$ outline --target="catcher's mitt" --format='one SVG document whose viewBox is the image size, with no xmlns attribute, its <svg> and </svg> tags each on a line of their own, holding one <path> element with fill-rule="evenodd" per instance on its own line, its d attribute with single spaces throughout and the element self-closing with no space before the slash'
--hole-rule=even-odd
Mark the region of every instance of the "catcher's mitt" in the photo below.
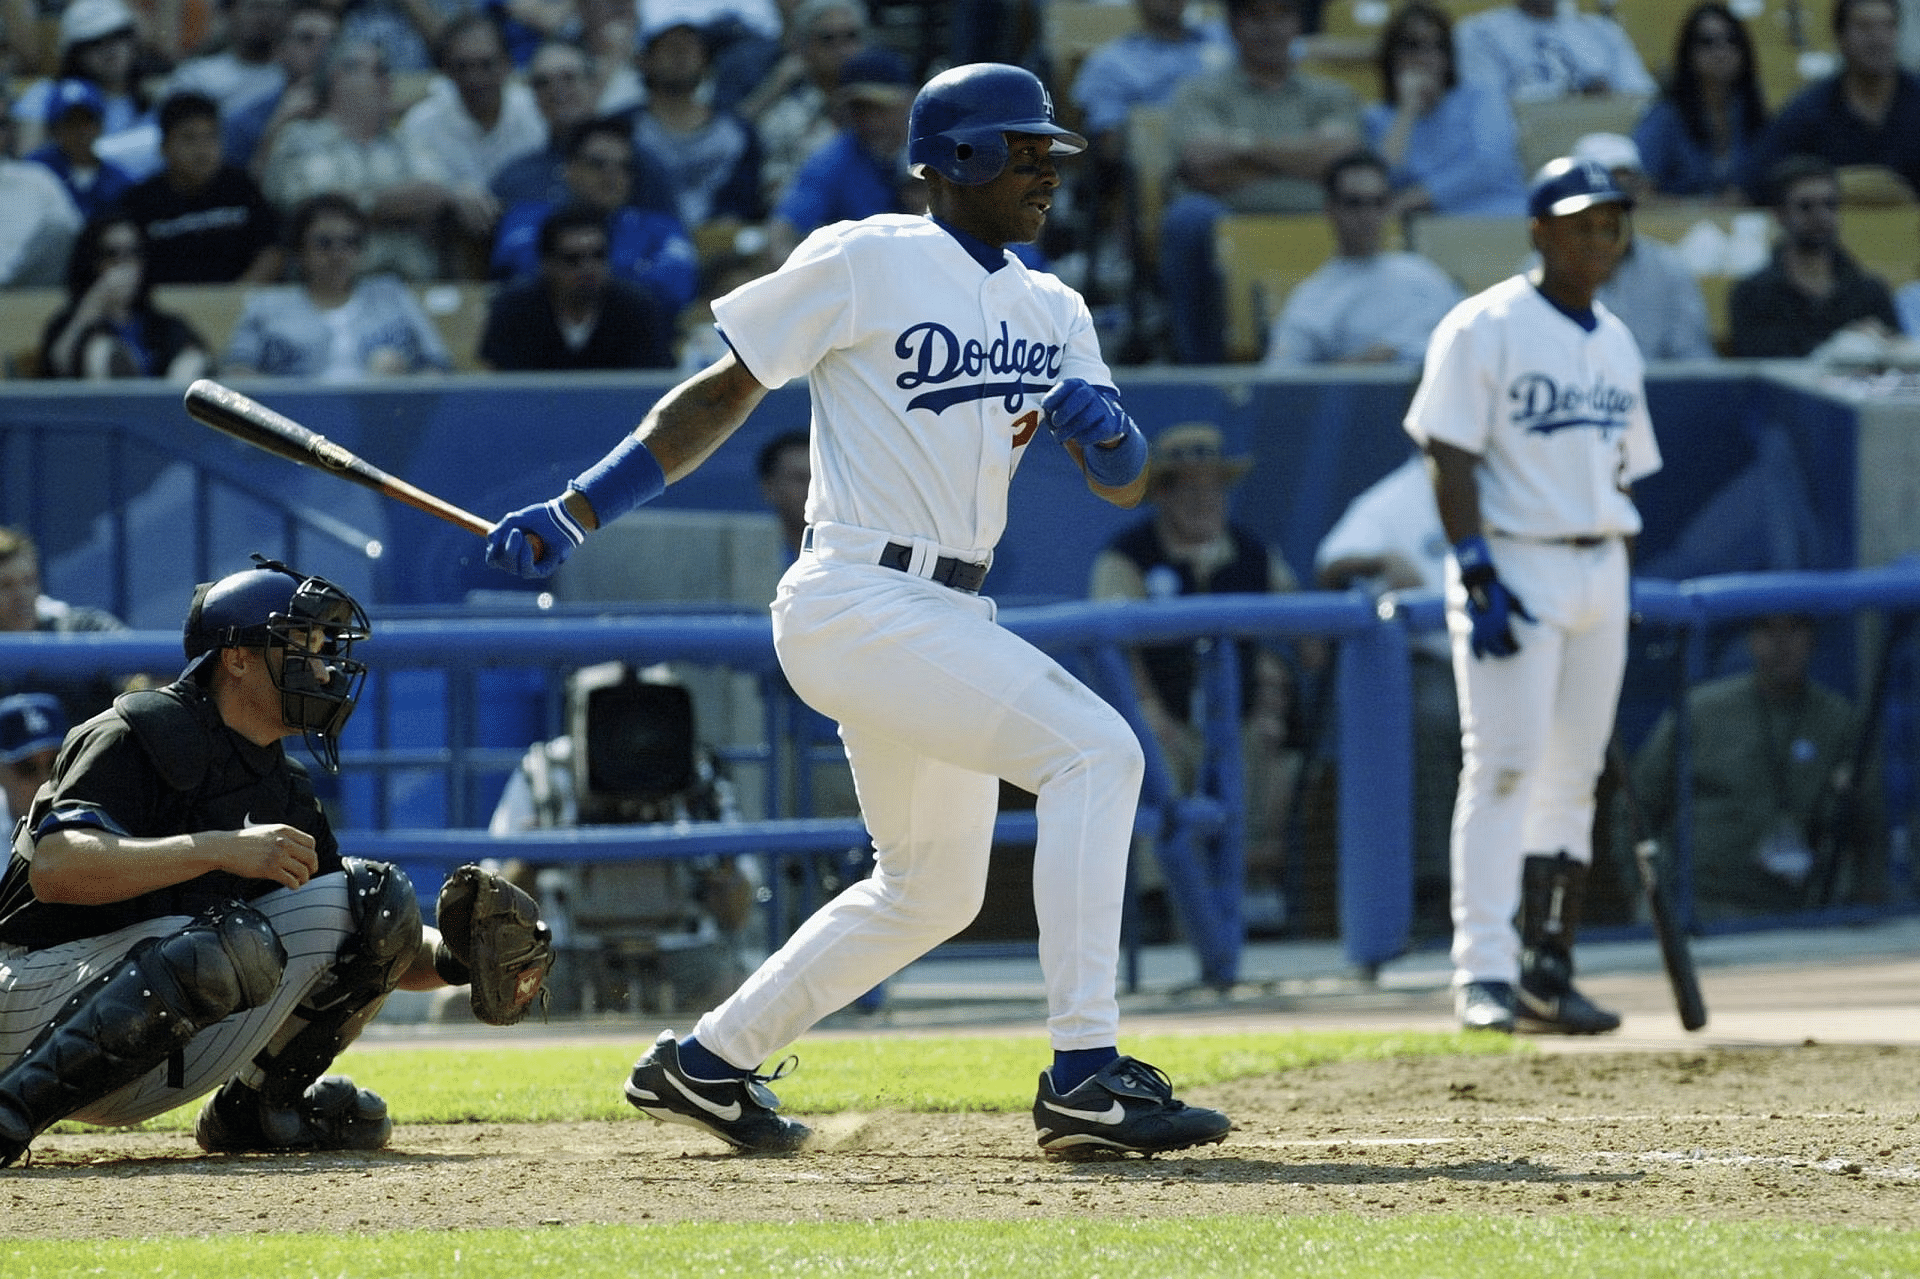
<svg viewBox="0 0 1920 1279">
<path fill-rule="evenodd" d="M 545 999 L 544 981 L 554 962 L 551 930 L 540 917 L 538 905 L 526 892 L 492 872 L 471 864 L 455 868 L 443 885 L 437 901 L 437 923 L 445 947 L 459 966 L 436 964 L 453 985 L 462 968 L 470 986 L 470 1003 L 476 1016 L 493 1025 L 511 1025 L 524 1018 L 535 1001 Z"/>
</svg>

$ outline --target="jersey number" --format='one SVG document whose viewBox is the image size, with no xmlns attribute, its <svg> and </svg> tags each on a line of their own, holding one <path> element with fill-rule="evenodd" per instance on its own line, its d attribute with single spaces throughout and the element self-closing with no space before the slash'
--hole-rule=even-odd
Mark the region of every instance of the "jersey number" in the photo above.
<svg viewBox="0 0 1920 1279">
<path fill-rule="evenodd" d="M 1036 432 L 1040 417 L 1039 412 L 1035 410 L 1027 413 L 1016 419 L 1013 424 L 1014 434 L 1011 447 L 1018 449 L 1027 444 Z"/>
</svg>

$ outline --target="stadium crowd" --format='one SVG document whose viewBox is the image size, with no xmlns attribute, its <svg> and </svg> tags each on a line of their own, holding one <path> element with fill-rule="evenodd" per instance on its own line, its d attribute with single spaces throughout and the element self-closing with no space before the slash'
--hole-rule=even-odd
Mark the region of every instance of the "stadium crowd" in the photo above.
<svg viewBox="0 0 1920 1279">
<path fill-rule="evenodd" d="M 1612 295 L 1652 359 L 1812 352 L 1839 331 L 1897 339 L 1920 307 L 1886 300 L 1910 280 L 1920 228 L 1920 37 L 1905 0 L 1842 0 L 1786 33 L 1779 15 L 1718 3 L 1581 5 L 1545 0 L 1370 5 L 1341 0 L 1009 0 L 989 5 L 872 0 L 3 0 L 0 63 L 5 91 L 0 286 L 18 291 L 3 356 L 9 377 L 183 376 L 199 367 L 347 379 L 441 369 L 693 365 L 711 346 L 704 301 L 778 261 L 822 222 L 924 205 L 904 162 L 904 110 L 918 84 L 947 64 L 988 58 L 1028 65 L 1054 86 L 1063 119 L 1095 140 L 1090 161 L 1067 173 L 1045 240 L 1027 256 L 1089 296 L 1115 364 L 1413 359 L 1439 276 L 1463 291 L 1523 263 L 1526 174 L 1577 114 L 1611 167 L 1630 176 L 1646 226 Z M 1394 327 L 1303 348 L 1299 334 L 1337 324 L 1353 290 L 1327 287 L 1338 276 L 1367 281 L 1367 304 Z M 1805 186 L 1810 160 L 1831 167 L 1835 217 L 1779 189 Z M 549 221 L 592 212 L 606 231 L 560 253 Z M 538 304 L 539 342 L 504 343 L 506 319 L 564 290 L 574 301 Z M 1275 234 L 1223 252 L 1225 220 L 1274 219 Z M 1357 198 L 1328 186 L 1331 175 L 1385 171 L 1386 192 Z M 1381 200 L 1378 232 L 1355 234 L 1356 199 Z M 1505 225 L 1484 237 L 1447 235 L 1447 223 Z"/>
</svg>

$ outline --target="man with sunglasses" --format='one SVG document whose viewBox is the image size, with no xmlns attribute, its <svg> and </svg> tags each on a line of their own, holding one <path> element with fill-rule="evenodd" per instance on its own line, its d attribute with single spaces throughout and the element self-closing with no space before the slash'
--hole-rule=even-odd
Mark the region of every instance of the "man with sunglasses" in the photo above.
<svg viewBox="0 0 1920 1279">
<path fill-rule="evenodd" d="M 613 278 L 609 266 L 609 242 L 604 215 L 594 209 L 575 204 L 552 213 L 540 226 L 538 274 L 505 287 L 492 301 L 479 349 L 480 360 L 488 368 L 508 371 L 671 367 L 674 363 L 672 318 L 655 297 L 636 284 Z"/>
<path fill-rule="evenodd" d="M 497 279 L 525 279 L 541 270 L 540 229 L 562 203 L 582 206 L 599 212 L 607 235 L 612 275 L 641 287 L 674 319 L 697 292 L 699 262 L 695 248 L 677 214 L 641 208 L 636 202 L 634 148 L 626 126 L 612 117 L 599 117 L 578 125 L 567 142 L 564 171 L 565 196 L 561 201 L 533 200 L 511 206 L 502 218 L 492 249 L 491 270 Z"/>
<path fill-rule="evenodd" d="M 1435 325 L 1462 298 L 1459 288 L 1441 268 L 1417 253 L 1384 249 L 1384 236 L 1392 196 L 1386 161 L 1369 151 L 1356 151 L 1336 161 L 1325 176 L 1326 210 L 1336 245 L 1336 254 L 1293 289 L 1269 336 L 1266 364 L 1276 368 L 1339 363 L 1419 363 Z"/>
<path fill-rule="evenodd" d="M 1799 155 L 1784 159 L 1771 173 L 1772 209 L 1781 234 L 1768 265 L 1734 285 L 1729 298 L 1729 353 L 1739 357 L 1794 358 L 1805 357 L 1837 333 L 1854 328 L 1883 338 L 1900 331 L 1897 314 L 1886 281 L 1865 271 L 1841 245 L 1839 235 L 1840 184 L 1832 164 L 1816 156 Z"/>
<path fill-rule="evenodd" d="M 412 885 L 398 867 L 342 856 L 305 768 L 286 754 L 282 738 L 300 734 L 316 760 L 336 770 L 338 737 L 354 708 L 366 669 L 352 651 L 371 632 L 363 609 L 340 587 L 267 559 L 195 590 L 183 633 L 187 665 L 172 685 L 129 693 L 67 735 L 47 780 L 12 833 L 12 853 L 0 882 L 0 1168 L 19 1160 L 39 1133 L 65 1117 L 110 1127 L 138 1123 L 211 1091 L 194 1133 L 207 1152 L 381 1148 L 392 1130 L 383 1100 L 326 1069 L 376 1014 L 390 991 L 465 983 L 470 975 L 436 929 L 424 927 Z"/>
</svg>

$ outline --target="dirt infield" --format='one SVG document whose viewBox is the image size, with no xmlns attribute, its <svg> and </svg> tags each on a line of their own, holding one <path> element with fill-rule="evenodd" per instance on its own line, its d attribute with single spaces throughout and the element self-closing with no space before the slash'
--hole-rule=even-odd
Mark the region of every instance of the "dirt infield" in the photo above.
<svg viewBox="0 0 1920 1279">
<path fill-rule="evenodd" d="M 911 1218 L 993 1219 L 1350 1212 L 1568 1213 L 1711 1219 L 1778 1219 L 1909 1228 L 1920 1218 L 1920 1048 L 1843 1045 L 1647 1053 L 1568 1053 L 1335 1065 L 1195 1091 L 1193 1099 L 1227 1108 L 1237 1123 L 1226 1144 L 1182 1155 L 1111 1163 L 1059 1164 L 1038 1157 L 1027 1115 L 843 1115 L 820 1120 L 818 1148 L 791 1158 L 740 1158 L 693 1131 L 646 1121 L 555 1125 L 401 1126 L 391 1150 L 369 1155 L 206 1157 L 185 1134 L 51 1135 L 37 1143 L 31 1167 L 0 1173 L 6 1236 L 67 1238 L 317 1230 L 326 1232 L 673 1221 L 863 1221 Z"/>
<path fill-rule="evenodd" d="M 1628 1016 L 1619 1035 L 1540 1041 L 1538 1054 L 1332 1065 L 1184 1091 L 1192 1100 L 1225 1108 L 1237 1125 L 1223 1145 L 1171 1157 L 1070 1165 L 1040 1158 L 1026 1113 L 941 1116 L 884 1113 L 822 1117 L 813 1149 L 792 1158 L 741 1158 L 699 1133 L 646 1120 L 556 1125 L 412 1125 L 401 1121 L 391 1150 L 369 1155 L 208 1157 L 183 1133 L 54 1133 L 38 1140 L 30 1167 L 0 1171 L 0 1236 L 47 1238 L 657 1222 L 1204 1216 L 1223 1213 L 1444 1212 L 1786 1220 L 1913 1229 L 1920 1207 L 1920 920 L 1865 933 L 1732 940 L 1703 947 L 1711 1023 L 1702 1035 L 1680 1031 L 1650 947 L 1594 948 L 1590 992 Z M 1445 1029 L 1450 1023 L 1442 963 L 1402 974 L 1379 987 L 1323 974 L 1276 977 L 1226 996 L 1164 989 L 1130 1000 L 1125 1022 L 1134 1032 L 1292 1028 Z M 1037 1012 L 1010 981 L 1005 1002 L 906 1005 L 878 1020 L 818 1033 L 1038 1031 Z M 493 1031 L 397 1026 L 366 1040 L 412 1047 L 446 1032 L 467 1047 Z M 600 1027 L 639 1049 L 654 1025 Z M 514 1030 L 570 1037 L 565 1026 Z"/>
</svg>

